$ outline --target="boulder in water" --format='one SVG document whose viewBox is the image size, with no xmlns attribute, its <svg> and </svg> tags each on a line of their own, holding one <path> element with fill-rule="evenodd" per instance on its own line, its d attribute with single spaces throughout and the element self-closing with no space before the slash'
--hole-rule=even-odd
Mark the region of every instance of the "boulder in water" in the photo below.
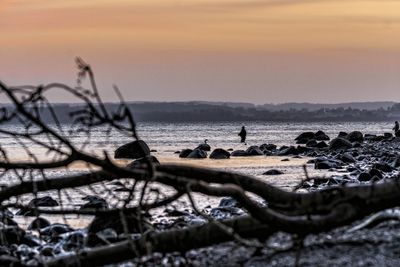
<svg viewBox="0 0 400 267">
<path fill-rule="evenodd" d="M 306 139 L 313 139 L 315 138 L 315 134 L 312 132 L 304 132 L 302 133 L 294 139 L 297 140 L 295 141 Z"/>
<path fill-rule="evenodd" d="M 199 149 L 195 149 L 185 158 L 196 159 L 200 159 L 207 158 L 207 153 L 203 150 Z"/>
<path fill-rule="evenodd" d="M 260 149 L 258 146 L 251 146 L 246 150 L 246 154 L 249 156 L 255 156 L 264 155 L 264 154 Z"/>
<path fill-rule="evenodd" d="M 259 147 L 260 149 L 266 151 L 264 150 L 270 151 L 274 150 L 278 147 L 276 145 L 272 144 L 263 144 Z"/>
<path fill-rule="evenodd" d="M 242 150 L 236 150 L 232 152 L 231 155 L 232 157 L 241 156 L 247 156 L 247 155 L 246 151 Z"/>
<path fill-rule="evenodd" d="M 320 130 L 316 132 L 315 135 L 315 140 L 320 141 L 326 141 L 330 140 L 329 136 L 324 133 L 324 132 Z"/>
<path fill-rule="evenodd" d="M 329 146 L 325 143 L 327 142 L 322 141 L 320 142 L 318 142 L 316 146 L 316 148 L 323 149 L 323 148 L 327 148 Z"/>
<path fill-rule="evenodd" d="M 227 151 L 221 148 L 216 148 L 218 149 L 214 149 L 210 155 L 210 159 L 229 159 L 230 157 L 230 153 Z"/>
<path fill-rule="evenodd" d="M 306 147 L 315 147 L 319 144 L 318 143 L 315 139 L 313 139 L 309 140 L 306 144 Z"/>
<path fill-rule="evenodd" d="M 201 144 L 195 149 L 199 149 L 205 151 L 211 151 L 211 148 L 209 144 L 207 144 L 207 141 L 209 140 L 205 139 L 204 141 L 205 142 Z"/>
<path fill-rule="evenodd" d="M 185 149 L 181 151 L 179 155 L 180 158 L 187 158 L 187 156 L 194 150 L 190 149 Z"/>
<path fill-rule="evenodd" d="M 114 158 L 118 159 L 122 158 L 131 159 L 135 159 L 142 158 L 146 156 L 150 155 L 150 150 L 147 144 L 142 140 L 136 140 L 132 142 L 131 142 L 120 147 L 115 151 Z"/>
</svg>

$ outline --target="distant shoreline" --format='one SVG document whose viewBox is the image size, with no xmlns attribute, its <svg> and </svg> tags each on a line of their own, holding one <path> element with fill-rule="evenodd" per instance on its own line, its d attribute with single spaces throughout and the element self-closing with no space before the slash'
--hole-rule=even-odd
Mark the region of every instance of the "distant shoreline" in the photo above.
<svg viewBox="0 0 400 267">
<path fill-rule="evenodd" d="M 375 102 L 369 103 L 369 109 L 364 109 L 348 107 L 322 108 L 317 109 L 297 108 L 304 107 L 297 103 L 287 104 L 286 108 L 281 110 L 272 110 L 265 107 L 257 106 L 250 104 L 246 105 L 242 105 L 232 103 L 192 102 L 128 102 L 126 104 L 133 115 L 136 122 L 228 122 L 246 122 L 250 121 L 254 122 L 258 121 L 263 122 L 355 122 L 359 121 L 364 122 L 382 122 L 400 120 L 400 104 L 392 102 Z M 82 105 L 77 103 L 71 104 L 64 104 L 56 103 L 52 107 L 58 118 L 59 122 L 64 123 L 72 122 L 73 118 L 70 117 L 70 113 L 81 109 Z M 39 112 L 44 121 L 52 121 L 52 115 L 49 109 L 45 107 Z M 118 103 L 106 103 L 104 108 L 115 112 L 118 108 Z M 11 112 L 14 107 L 5 104 L 3 107 Z M 385 103 L 386 105 L 373 109 L 374 105 L 377 107 L 378 103 Z M 309 104 L 316 108 L 316 104 Z M 358 102 L 358 107 L 362 104 Z"/>
</svg>

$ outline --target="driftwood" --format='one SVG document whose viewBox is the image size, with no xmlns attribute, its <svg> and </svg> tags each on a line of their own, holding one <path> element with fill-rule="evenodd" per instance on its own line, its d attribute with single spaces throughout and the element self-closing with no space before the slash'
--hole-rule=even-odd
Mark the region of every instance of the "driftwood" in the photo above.
<svg viewBox="0 0 400 267">
<path fill-rule="evenodd" d="M 92 90 L 72 88 L 66 85 L 55 83 L 38 87 L 27 86 L 21 87 L 10 87 L 0 82 L 1 91 L 15 107 L 11 110 L 1 109 L 0 125 L 19 120 L 26 131 L 12 132 L 5 127 L 0 129 L 0 133 L 20 139 L 28 140 L 55 155 L 52 160 L 44 161 L 38 159 L 28 146 L 24 148 L 30 158 L 25 161 L 15 161 L 8 158 L 8 151 L 1 148 L 0 168 L 6 173 L 14 172 L 18 175 L 20 182 L 0 190 L 0 201 L 2 208 L 11 207 L 35 210 L 36 214 L 122 214 L 146 211 L 172 203 L 184 195 L 199 193 L 219 197 L 230 196 L 237 200 L 246 211 L 248 215 L 223 221 L 210 221 L 203 225 L 163 231 L 152 231 L 142 232 L 140 237 L 100 247 L 84 249 L 75 253 L 41 260 L 42 266 L 96 266 L 124 261 L 156 252 L 188 251 L 188 250 L 240 239 L 266 239 L 275 232 L 282 231 L 300 236 L 326 231 L 351 223 L 375 212 L 394 207 L 400 203 L 400 180 L 395 180 L 379 184 L 338 187 L 307 193 L 287 192 L 266 183 L 254 177 L 221 171 L 177 165 L 164 165 L 154 166 L 149 159 L 143 168 L 132 169 L 121 166 L 111 160 L 106 153 L 100 156 L 89 153 L 73 144 L 54 115 L 54 122 L 58 127 L 51 127 L 41 119 L 40 106 L 52 109 L 45 96 L 46 91 L 57 89 L 73 95 L 85 104 L 84 108 L 78 112 L 71 114 L 79 131 L 85 131 L 89 137 L 92 127 L 105 126 L 123 133 L 137 140 L 138 138 L 133 117 L 121 98 L 120 108 L 113 112 L 105 109 L 97 88 L 91 68 L 81 60 L 78 60 L 79 78 L 89 77 Z M 59 208 L 45 209 L 38 207 L 27 207 L 11 200 L 26 194 L 36 194 L 53 190 L 61 191 L 67 189 L 106 183 L 115 180 L 133 181 L 129 194 L 125 197 L 123 206 L 103 210 L 87 209 L 80 210 Z M 76 162 L 86 162 L 89 168 L 96 168 L 90 172 L 71 175 L 66 169 L 62 176 L 35 178 L 30 179 L 32 170 L 44 171 L 53 169 L 66 168 Z M 145 201 L 148 190 L 154 183 L 174 188 L 176 194 L 151 202 Z M 140 195 L 140 201 L 134 205 L 132 200 L 135 193 Z M 141 190 L 136 186 L 139 181 L 143 184 Z"/>
</svg>

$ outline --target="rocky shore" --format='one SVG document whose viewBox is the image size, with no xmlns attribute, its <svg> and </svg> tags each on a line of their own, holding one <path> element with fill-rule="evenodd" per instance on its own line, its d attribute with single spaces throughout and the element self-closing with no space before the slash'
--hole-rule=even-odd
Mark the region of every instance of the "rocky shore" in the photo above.
<svg viewBox="0 0 400 267">
<path fill-rule="evenodd" d="M 194 250 L 184 253 L 174 253 L 166 255 L 157 254 L 121 264 L 122 266 L 143 265 L 186 266 L 293 266 L 298 265 L 305 266 L 400 266 L 400 261 L 398 245 L 400 241 L 400 211 L 392 210 L 358 223 L 322 234 L 308 236 L 300 243 L 290 235 L 278 233 L 269 239 L 258 241 L 263 247 L 247 247 L 234 242 L 226 243 L 208 248 Z M 370 135 L 355 131 L 348 133 L 340 132 L 336 137 L 329 137 L 323 131 L 301 133 L 296 139 L 298 146 L 286 146 L 278 147 L 273 144 L 262 144 L 245 149 L 232 151 L 228 148 L 212 148 L 206 142 L 193 149 L 186 148 L 176 152 L 176 157 L 202 160 L 207 157 L 217 160 L 229 160 L 233 157 L 278 156 L 285 160 L 301 157 L 311 158 L 307 163 L 308 167 L 336 174 L 323 177 L 307 177 L 295 189 L 302 191 L 320 190 L 324 188 L 357 184 L 381 183 L 391 179 L 399 179 L 400 156 L 399 152 L 400 138 L 388 133 L 381 135 Z M 123 226 L 118 219 L 96 217 L 88 227 L 81 229 L 74 229 L 69 225 L 57 223 L 53 224 L 29 210 L 12 211 L 5 209 L 0 213 L 1 222 L 0 233 L 0 266 L 37 266 L 41 259 L 46 259 L 63 254 L 78 251 L 83 248 L 100 246 L 127 239 Z M 140 229 L 159 231 L 206 223 L 207 219 L 193 210 L 168 207 L 158 214 L 145 214 L 145 219 L 139 226 L 134 219 L 128 226 L 130 237 L 138 238 Z M 116 150 L 115 158 L 131 158 L 136 159 L 128 165 L 131 169 L 140 167 L 152 153 L 144 141 L 135 141 Z M 242 215 L 246 213 L 234 199 L 222 198 L 217 206 L 208 205 L 201 211 L 215 220 L 220 220 Z M 107 208 L 109 203 L 101 197 L 93 195 L 82 199 L 86 202 L 80 208 Z M 57 201 L 49 196 L 33 199 L 28 204 L 32 207 L 52 207 L 60 205 Z M 32 216 L 32 222 L 25 230 L 14 220 L 15 216 Z M 283 172 L 278 169 L 270 169 L 262 175 L 278 178 Z M 115 183 L 111 185 L 114 191 L 123 187 Z M 159 164 L 158 159 L 154 156 L 149 159 L 155 164 Z"/>
</svg>

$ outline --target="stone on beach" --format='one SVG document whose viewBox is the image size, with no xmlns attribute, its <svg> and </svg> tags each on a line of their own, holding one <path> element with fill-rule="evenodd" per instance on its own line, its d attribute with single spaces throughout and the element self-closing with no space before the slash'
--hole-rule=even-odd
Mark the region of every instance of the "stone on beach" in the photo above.
<svg viewBox="0 0 400 267">
<path fill-rule="evenodd" d="M 132 142 L 131 142 L 120 147 L 116 149 L 114 156 L 115 159 L 119 159 L 123 158 L 128 159 L 135 159 L 142 158 L 146 156 L 150 155 L 150 150 L 147 144 L 142 140 L 136 140 Z"/>
<path fill-rule="evenodd" d="M 200 159 L 207 158 L 207 153 L 203 150 L 199 149 L 195 149 L 185 158 L 196 159 Z"/>
<path fill-rule="evenodd" d="M 227 151 L 221 148 L 218 148 L 213 150 L 209 157 L 211 159 L 229 159 L 230 157 L 230 153 Z"/>
<path fill-rule="evenodd" d="M 263 173 L 263 175 L 279 175 L 284 174 L 282 171 L 274 169 L 270 169 L 272 170 L 269 170 Z"/>
<path fill-rule="evenodd" d="M 340 149 L 347 149 L 352 147 L 352 146 L 351 142 L 343 138 L 339 137 L 337 137 L 331 141 L 329 145 L 329 149 L 333 150 Z"/>
<path fill-rule="evenodd" d="M 239 157 L 237 156 L 242 157 L 247 156 L 247 152 L 243 150 L 236 150 L 232 152 L 231 155 L 233 157 Z"/>
<path fill-rule="evenodd" d="M 190 149 L 184 149 L 179 153 L 179 157 L 182 158 L 187 158 L 187 156 L 194 150 Z"/>
<path fill-rule="evenodd" d="M 257 156 L 264 155 L 264 154 L 260 149 L 258 146 L 250 146 L 246 151 L 247 156 Z"/>
<path fill-rule="evenodd" d="M 362 143 L 364 141 L 364 137 L 362 133 L 358 131 L 353 131 L 349 133 L 346 137 L 346 139 L 350 141 L 351 142 L 358 142 Z"/>
</svg>

